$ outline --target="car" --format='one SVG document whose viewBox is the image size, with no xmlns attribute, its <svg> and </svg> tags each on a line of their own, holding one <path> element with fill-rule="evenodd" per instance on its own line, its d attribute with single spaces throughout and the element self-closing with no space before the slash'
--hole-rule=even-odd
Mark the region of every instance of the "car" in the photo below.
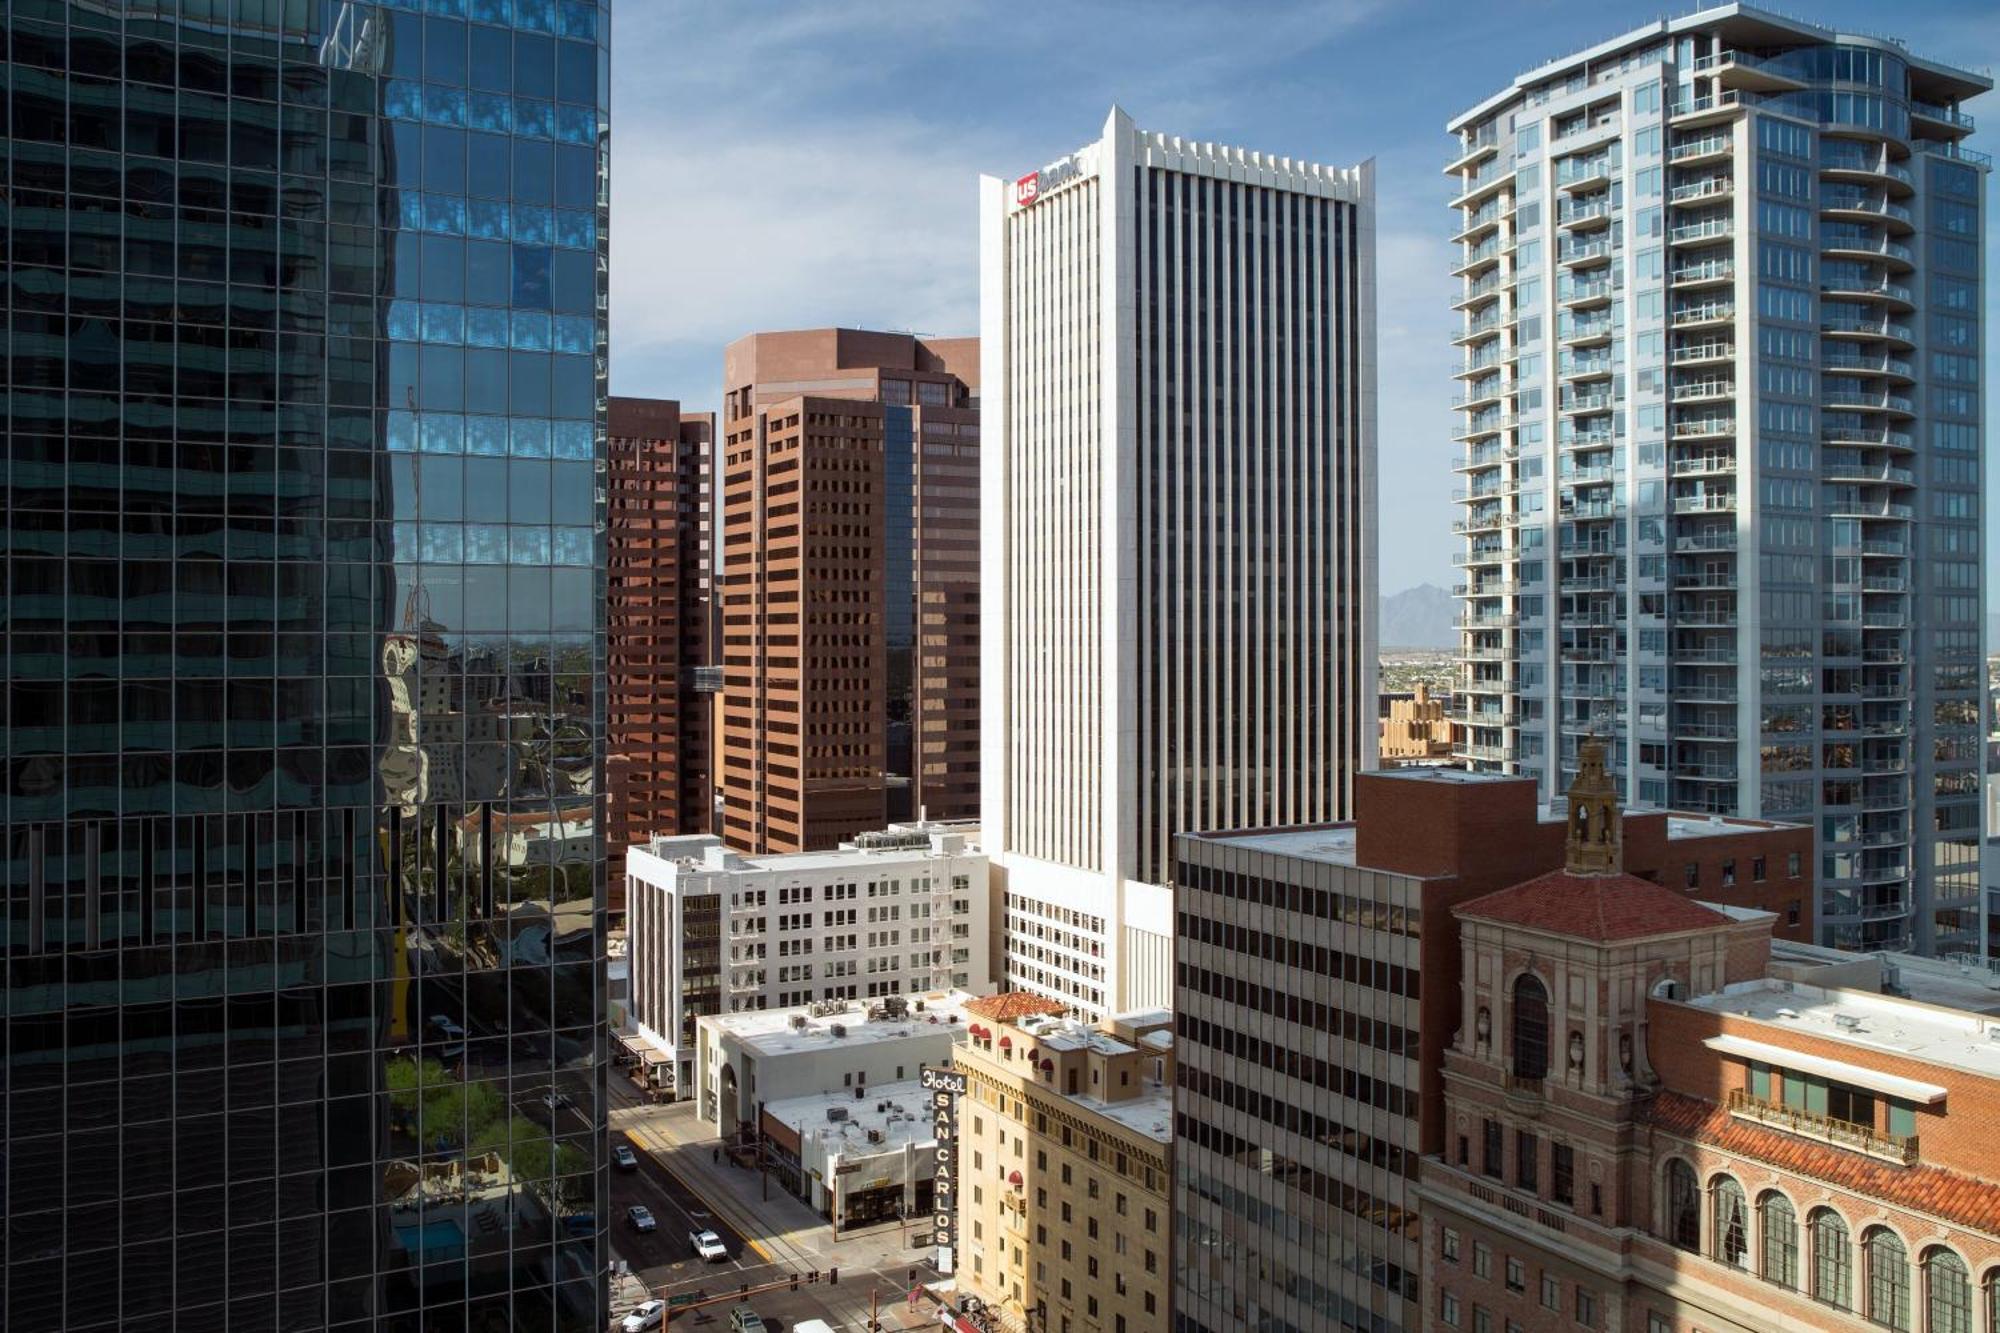
<svg viewBox="0 0 2000 1333">
<path fill-rule="evenodd" d="M 664 1323 L 666 1302 L 656 1299 L 650 1299 L 641 1303 L 626 1315 L 620 1325 L 621 1333 L 643 1333 L 647 1330 L 661 1328 Z"/>
<path fill-rule="evenodd" d="M 549 1110 L 554 1111 L 571 1105 L 571 1099 L 566 1095 L 560 1092 L 551 1092 L 543 1095 L 541 1101 Z"/>
<path fill-rule="evenodd" d="M 755 1311 L 746 1306 L 738 1306 L 732 1310 L 729 1325 L 730 1333 L 769 1333 L 767 1324 Z"/>
<path fill-rule="evenodd" d="M 463 1041 L 466 1036 L 466 1030 L 459 1024 L 448 1016 L 440 1014 L 431 1016 L 430 1023 L 447 1039 L 453 1041 Z"/>
<path fill-rule="evenodd" d="M 712 1230 L 704 1229 L 688 1233 L 688 1239 L 692 1252 L 705 1261 L 714 1262 L 727 1260 L 729 1256 L 726 1247 L 720 1237 Z"/>
<path fill-rule="evenodd" d="M 646 1205 L 632 1205 L 627 1210 L 627 1220 L 635 1230 L 644 1233 L 650 1233 L 657 1230 L 657 1220 Z"/>
<path fill-rule="evenodd" d="M 614 1162 L 618 1169 L 625 1171 L 635 1171 L 638 1166 L 638 1160 L 636 1154 L 630 1145 L 622 1143 L 613 1145 L 612 1154 Z"/>
</svg>

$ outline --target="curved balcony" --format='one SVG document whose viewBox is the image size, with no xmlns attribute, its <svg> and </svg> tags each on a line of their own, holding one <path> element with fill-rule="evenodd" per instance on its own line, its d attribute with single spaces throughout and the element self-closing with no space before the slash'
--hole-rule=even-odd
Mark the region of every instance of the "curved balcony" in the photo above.
<svg viewBox="0 0 2000 1333">
<path fill-rule="evenodd" d="M 1915 229 L 1911 210 L 1906 206 L 1894 203 L 1885 198 L 1856 197 L 1838 194 L 1830 197 L 1823 196 L 1819 203 L 1820 214 L 1824 218 L 1885 224 L 1888 230 L 1901 234 L 1912 234 Z"/>
<path fill-rule="evenodd" d="M 1854 319 L 1846 316 L 1827 317 L 1823 315 L 1819 325 L 1823 336 L 1898 343 L 1906 350 L 1914 347 L 1913 330 L 1909 324 L 1886 318 L 1879 321 Z"/>
<path fill-rule="evenodd" d="M 1860 375 L 1878 375 L 1909 382 L 1914 382 L 1914 365 L 1909 359 L 1885 355 L 1872 356 L 1855 353 L 1840 353 L 1831 355 L 1822 355 L 1820 365 L 1823 370 Z"/>
<path fill-rule="evenodd" d="M 1822 235 L 1820 246 L 1821 254 L 1828 258 L 1844 258 L 1878 262 L 1906 273 L 1914 268 L 1914 252 L 1910 246 L 1888 239 L 1886 234 L 1879 235 L 1864 243 L 1856 238 L 1837 233 L 1831 236 Z"/>
<path fill-rule="evenodd" d="M 1908 285 L 1882 280 L 1866 285 L 1854 284 L 1835 278 L 1821 280 L 1820 291 L 1824 297 L 1873 301 L 1906 312 L 1914 309 L 1913 291 Z"/>
<path fill-rule="evenodd" d="M 1914 416 L 1914 400 L 1907 395 L 1890 392 L 1865 393 L 1849 390 L 1827 389 L 1822 391 L 1820 401 L 1823 407 L 1835 407 L 1852 411 L 1892 413 L 1907 416 Z"/>
</svg>

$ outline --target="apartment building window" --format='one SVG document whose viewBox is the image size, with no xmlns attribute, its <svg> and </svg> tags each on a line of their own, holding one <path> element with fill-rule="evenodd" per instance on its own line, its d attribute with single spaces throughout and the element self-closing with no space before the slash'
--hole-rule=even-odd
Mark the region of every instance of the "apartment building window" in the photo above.
<svg viewBox="0 0 2000 1333">
<path fill-rule="evenodd" d="M 1753 883 L 1762 883 L 1766 881 L 1767 875 L 1767 858 L 1761 854 L 1752 859 L 1751 870 Z"/>
<path fill-rule="evenodd" d="M 1513 989 L 1513 1073 L 1518 1078 L 1526 1080 L 1542 1080 L 1546 1075 L 1548 1056 L 1548 994 L 1540 979 L 1528 972 L 1517 979 Z"/>
<path fill-rule="evenodd" d="M 1558 1278 L 1552 1274 L 1545 1272 L 1540 1277 L 1540 1302 L 1544 1308 L 1554 1311 L 1559 1311 L 1561 1307 L 1561 1284 Z"/>
<path fill-rule="evenodd" d="M 1741 1186 L 1732 1177 L 1724 1176 L 1717 1179 L 1712 1188 L 1712 1231 L 1713 1257 L 1723 1263 L 1739 1269 L 1748 1267 L 1748 1217 L 1746 1200 Z"/>
<path fill-rule="evenodd" d="M 1440 1293 L 1439 1317 L 1444 1324 L 1451 1327 L 1458 1327 L 1460 1323 L 1460 1307 L 1458 1297 L 1448 1289 L 1442 1289 Z"/>
<path fill-rule="evenodd" d="M 1726 888 L 1735 886 L 1736 874 L 1736 863 L 1734 859 L 1727 859 L 1722 862 L 1721 873 L 1722 887 Z"/>
<path fill-rule="evenodd" d="M 1904 1333 L 1910 1328 L 1909 1266 L 1907 1252 L 1900 1238 L 1885 1227 L 1878 1227 L 1866 1234 L 1863 1242 L 1867 1280 L 1867 1318 L 1880 1325 Z"/>
<path fill-rule="evenodd" d="M 1811 1214 L 1809 1227 L 1812 1247 L 1812 1294 L 1814 1298 L 1837 1308 L 1848 1309 L 1850 1298 L 1850 1234 L 1842 1217 L 1831 1208 L 1822 1207 Z"/>
<path fill-rule="evenodd" d="M 1532 1192 L 1539 1192 L 1539 1173 L 1540 1141 L 1537 1135 L 1527 1131 L 1517 1131 L 1516 1142 L 1516 1180 L 1519 1188 Z"/>
<path fill-rule="evenodd" d="M 1795 1210 L 1785 1195 L 1771 1190 L 1763 1195 L 1759 1204 L 1759 1230 L 1762 1240 L 1761 1275 L 1768 1281 L 1789 1289 L 1796 1289 L 1798 1282 L 1798 1230 Z"/>
<path fill-rule="evenodd" d="M 1485 1243 L 1475 1241 L 1473 1249 L 1473 1271 L 1476 1277 L 1490 1281 L 1491 1273 L 1491 1249 Z"/>
<path fill-rule="evenodd" d="M 1551 1194 L 1554 1201 L 1564 1205 L 1574 1205 L 1574 1151 L 1571 1145 L 1558 1143 L 1551 1146 Z"/>
<path fill-rule="evenodd" d="M 1490 1312 L 1483 1307 L 1476 1305 L 1473 1308 L 1473 1325 L 1474 1333 L 1492 1333 L 1492 1317 Z"/>
<path fill-rule="evenodd" d="M 1700 1249 L 1700 1187 L 1692 1169 L 1684 1160 L 1674 1159 L 1667 1164 L 1665 1172 L 1666 1215 L 1665 1220 L 1666 1238 L 1677 1247 L 1698 1253 Z"/>
<path fill-rule="evenodd" d="M 1656 1311 L 1649 1311 L 1647 1317 L 1647 1333 L 1674 1333 L 1673 1325 L 1670 1318 Z"/>
<path fill-rule="evenodd" d="M 1924 1272 L 1927 1333 L 1970 1333 L 1973 1328 L 1970 1281 L 1966 1265 L 1953 1251 L 1940 1247 L 1933 1247 L 1925 1253 L 1923 1268 Z"/>
<path fill-rule="evenodd" d="M 1575 1292 L 1575 1303 L 1574 1310 L 1576 1323 L 1587 1328 L 1595 1328 L 1597 1321 L 1596 1301 L 1594 1294 L 1579 1285 Z"/>
<path fill-rule="evenodd" d="M 1505 1286 L 1510 1292 L 1519 1293 L 1525 1292 L 1525 1264 L 1522 1260 L 1510 1257 L 1505 1261 Z"/>
<path fill-rule="evenodd" d="M 1441 1228 L 1441 1255 L 1446 1262 L 1457 1263 L 1460 1257 L 1460 1239 L 1458 1231 L 1451 1228 Z"/>
<path fill-rule="evenodd" d="M 1494 1178 L 1504 1178 L 1504 1156 L 1502 1127 L 1498 1121 L 1488 1118 L 1483 1121 L 1483 1158 L 1482 1167 L 1484 1174 Z"/>
<path fill-rule="evenodd" d="M 1788 878 L 1795 879 L 1800 878 L 1802 871 L 1802 854 L 1798 852 L 1790 852 L 1787 857 L 1787 868 Z"/>
</svg>

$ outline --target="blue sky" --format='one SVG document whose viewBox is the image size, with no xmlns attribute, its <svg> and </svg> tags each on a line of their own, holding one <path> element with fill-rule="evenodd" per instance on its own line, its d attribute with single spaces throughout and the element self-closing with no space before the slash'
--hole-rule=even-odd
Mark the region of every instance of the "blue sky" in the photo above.
<svg viewBox="0 0 2000 1333">
<path fill-rule="evenodd" d="M 1338 164 L 1377 159 L 1382 591 L 1450 581 L 1452 366 L 1445 120 L 1535 65 L 1657 18 L 1660 3 L 1474 3 L 1470 2 L 1069 0 L 627 0 L 614 11 L 611 391 L 716 406 L 723 345 L 746 331 L 839 324 L 947 335 L 977 333 L 976 179 L 982 171 L 1011 178 L 1092 139 L 1115 102 L 1147 129 Z M 1977 0 L 1886 6 L 1875 0 L 1792 1 L 1789 7 L 1824 25 L 1874 32 L 1890 19 L 1913 52 L 1978 68 L 2000 65 L 2000 4 Z M 2000 387 L 1992 330 L 2000 329 L 2000 228 L 1990 223 L 2000 190 L 1989 181 L 1988 386 Z M 1985 125 L 2000 127 L 2000 92 L 1969 106 Z M 2000 133 L 1983 128 L 1972 146 L 2000 151 Z M 1997 438 L 1989 387 L 1988 440 Z"/>
</svg>

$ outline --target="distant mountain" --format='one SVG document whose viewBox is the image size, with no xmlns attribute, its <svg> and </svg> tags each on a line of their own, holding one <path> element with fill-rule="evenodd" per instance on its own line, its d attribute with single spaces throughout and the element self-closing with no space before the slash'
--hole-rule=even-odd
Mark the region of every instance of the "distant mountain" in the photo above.
<svg viewBox="0 0 2000 1333">
<path fill-rule="evenodd" d="M 1379 642 L 1383 648 L 1427 648 L 1446 649 L 1458 646 L 1459 636 L 1453 625 L 1457 602 L 1446 589 L 1430 583 L 1381 598 Z"/>
</svg>

